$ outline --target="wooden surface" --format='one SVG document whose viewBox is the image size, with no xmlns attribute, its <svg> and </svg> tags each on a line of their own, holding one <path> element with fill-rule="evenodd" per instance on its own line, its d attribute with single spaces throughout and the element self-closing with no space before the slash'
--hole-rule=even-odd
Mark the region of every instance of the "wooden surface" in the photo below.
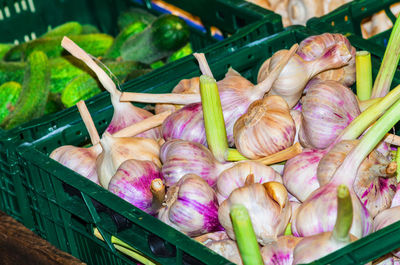
<svg viewBox="0 0 400 265">
<path fill-rule="evenodd" d="M 31 231 L 11 217 L 0 211 L 0 264 L 3 265 L 69 265 L 84 265 L 84 263 L 69 254 L 58 249 L 45 240 L 37 236 Z"/>
</svg>

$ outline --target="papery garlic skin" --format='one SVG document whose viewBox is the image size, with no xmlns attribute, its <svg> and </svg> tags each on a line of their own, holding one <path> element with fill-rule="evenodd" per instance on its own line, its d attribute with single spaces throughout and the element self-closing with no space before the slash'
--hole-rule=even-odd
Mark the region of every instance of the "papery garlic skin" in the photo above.
<svg viewBox="0 0 400 265">
<path fill-rule="evenodd" d="M 94 146 L 87 148 L 81 148 L 69 145 L 62 146 L 56 149 L 50 154 L 50 158 L 54 159 L 63 165 L 97 184 L 100 184 L 96 168 L 96 160 L 98 156 L 102 150 L 101 146 L 98 144 Z"/>
<path fill-rule="evenodd" d="M 145 119 L 149 117 L 153 116 L 153 114 L 146 110 L 135 106 L 130 103 L 123 102 L 119 102 L 119 97 L 112 96 L 111 98 L 113 105 L 114 109 L 114 113 L 109 125 L 106 130 L 108 133 L 112 134 L 117 132 L 129 126 Z M 141 137 L 155 139 L 159 139 L 161 136 L 160 126 L 155 128 L 151 129 L 144 132 L 136 135 L 136 137 Z"/>
<path fill-rule="evenodd" d="M 221 224 L 225 229 L 230 238 L 235 239 L 235 235 L 233 229 L 231 220 L 229 214 L 231 206 L 235 204 L 242 204 L 247 208 L 254 230 L 257 240 L 260 244 L 265 245 L 273 241 L 276 241 L 278 236 L 283 234 L 291 216 L 291 209 L 287 199 L 287 202 L 283 208 L 269 196 L 266 190 L 262 184 L 255 183 L 253 184 L 235 189 L 225 201 L 220 205 L 218 213 L 219 220 Z"/>
<path fill-rule="evenodd" d="M 224 170 L 234 165 L 234 163 L 221 163 L 216 160 L 210 150 L 198 143 L 181 140 L 170 140 L 163 144 L 160 150 L 160 158 L 163 164 L 162 168 L 162 172 L 165 179 L 165 183 L 167 186 L 171 186 L 177 183 L 181 178 L 187 174 L 195 174 L 206 180 L 210 186 L 214 186 L 220 173 Z"/>
<path fill-rule="evenodd" d="M 296 131 L 295 124 L 291 115 L 290 114 L 290 110 L 285 100 L 279 96 L 267 96 L 262 99 L 254 101 L 249 107 L 246 113 L 239 118 L 236 122 L 233 130 L 234 134 L 235 146 L 241 154 L 251 159 L 256 159 L 273 154 L 290 147 L 293 143 Z"/>
<path fill-rule="evenodd" d="M 323 156 L 326 154 L 326 150 L 311 149 L 305 148 L 302 153 L 288 160 L 287 161 L 284 167 L 284 171 L 282 176 L 284 185 L 292 195 L 296 197 L 301 202 L 305 201 L 312 192 L 319 188 L 319 184 L 317 176 L 317 171 L 318 165 Z"/>
<path fill-rule="evenodd" d="M 260 184 L 271 181 L 274 181 L 282 183 L 282 179 L 280 175 L 274 170 L 270 167 L 254 161 L 244 161 L 238 163 L 231 167 L 225 170 L 219 175 L 216 186 L 216 192 L 219 204 L 228 198 L 232 191 L 236 189 L 245 185 L 246 179 L 252 173 L 254 177 L 254 183 L 260 183 Z"/>
<path fill-rule="evenodd" d="M 349 244 L 349 242 L 345 241 L 336 240 L 332 238 L 332 232 L 325 232 L 312 236 L 303 238 L 296 246 L 294 250 L 293 257 L 293 264 L 303 264 L 312 262 L 325 256 Z M 352 242 L 357 240 L 357 237 L 350 235 L 350 239 Z"/>
<path fill-rule="evenodd" d="M 100 183 L 103 187 L 107 189 L 111 178 L 116 172 L 119 166 L 125 161 L 131 159 L 151 161 L 161 168 L 161 163 L 159 159 L 160 147 L 157 141 L 149 138 L 131 137 L 113 137 L 106 132 L 100 141 L 100 143 L 103 149 L 102 153 L 97 157 L 96 165 Z"/>
<path fill-rule="evenodd" d="M 282 236 L 278 237 L 277 241 L 272 242 L 262 247 L 260 251 L 265 265 L 293 265 L 293 251 L 296 246 L 302 239 L 302 238 L 289 235 L 287 236 Z"/>
<path fill-rule="evenodd" d="M 337 211 L 337 201 L 336 196 L 337 185 L 333 183 L 329 183 L 312 192 L 297 210 L 293 219 L 291 226 L 293 235 L 304 237 L 315 235 L 333 230 L 336 221 Z M 353 221 L 350 233 L 359 238 L 367 235 L 372 232 L 372 219 L 367 209 L 362 204 L 355 193 L 350 190 L 353 208 Z"/>
<path fill-rule="evenodd" d="M 153 195 L 150 188 L 152 180 L 158 178 L 162 179 L 162 176 L 160 168 L 152 162 L 148 161 L 143 161 L 130 159 L 122 163 L 115 174 L 111 179 L 109 183 L 108 190 L 142 210 L 152 215 L 156 213 L 157 209 L 152 208 Z"/>
<path fill-rule="evenodd" d="M 355 71 L 356 73 L 355 61 L 356 49 L 352 46 L 350 42 L 344 35 L 340 34 L 324 33 L 325 34 L 311 36 L 303 40 L 299 45 L 299 49 L 297 50 L 297 54 L 307 61 L 315 60 L 325 53 L 325 51 L 338 44 L 339 43 L 344 43 L 351 54 L 351 58 L 349 62 L 346 66 L 335 69 L 325 71 L 317 75 L 316 77 L 322 80 L 332 80 L 337 81 L 346 86 L 351 86 L 355 82 L 356 78 Z"/>
<path fill-rule="evenodd" d="M 200 94 L 200 86 L 199 77 L 194 77 L 190 79 L 182 79 L 174 88 L 171 92 L 172 93 L 189 94 Z M 155 105 L 155 114 L 157 114 L 161 113 L 165 111 L 169 111 L 173 112 L 183 107 L 185 105 L 160 103 Z"/>
<path fill-rule="evenodd" d="M 357 99 L 353 92 L 348 88 L 335 81 L 324 81 L 314 79 L 309 86 L 306 96 L 302 98 L 302 112 L 303 118 L 302 127 L 307 138 L 307 142 L 311 144 L 314 148 L 321 149 L 327 148 L 338 136 L 361 112 L 358 105 Z"/>
<path fill-rule="evenodd" d="M 386 169 L 390 162 L 387 158 L 375 150 L 373 150 L 364 160 L 357 171 L 357 175 L 353 184 L 352 188 L 357 195 L 361 202 L 367 209 L 373 218 L 374 217 L 383 210 L 389 208 L 396 191 L 396 180 L 394 174 L 390 175 L 379 172 Z M 321 186 L 327 184 L 331 179 L 335 171 L 342 163 L 345 158 L 352 148 L 358 144 L 359 140 L 346 140 L 338 143 L 321 159 L 317 170 L 318 180 Z"/>
<path fill-rule="evenodd" d="M 351 57 L 351 55 L 347 48 L 344 44 L 338 44 L 328 50 L 318 58 L 312 61 L 306 61 L 296 54 L 289 61 L 282 71 L 270 90 L 269 95 L 278 95 L 283 97 L 291 108 L 296 105 L 299 100 L 308 81 L 319 73 L 327 70 L 337 68 L 347 64 Z M 271 58 L 269 62 L 262 65 L 259 71 L 257 80 L 260 82 L 265 79 L 276 66 L 282 58 L 287 52 L 286 50 L 282 50 L 275 53 Z"/>
<path fill-rule="evenodd" d="M 158 218 L 165 223 L 190 236 L 198 236 L 206 233 L 223 230 L 218 220 L 218 205 L 215 192 L 201 177 L 193 174 L 187 174 L 181 178 L 177 184 L 168 189 L 166 197 L 166 206 L 159 211 Z"/>
</svg>

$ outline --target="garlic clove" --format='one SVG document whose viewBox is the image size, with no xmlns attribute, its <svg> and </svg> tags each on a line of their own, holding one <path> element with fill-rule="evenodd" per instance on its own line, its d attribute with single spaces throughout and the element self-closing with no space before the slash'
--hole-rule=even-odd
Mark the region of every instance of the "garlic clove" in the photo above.
<svg viewBox="0 0 400 265">
<path fill-rule="evenodd" d="M 276 202 L 277 202 L 281 209 L 283 209 L 288 201 L 288 193 L 286 189 L 281 183 L 277 182 L 270 181 L 263 184 L 263 185 L 266 190 L 268 195 Z"/>
<path fill-rule="evenodd" d="M 278 236 L 283 234 L 290 218 L 291 212 L 290 206 L 286 203 L 285 207 L 281 208 L 268 194 L 263 185 L 256 183 L 251 185 L 238 188 L 233 191 L 228 198 L 220 205 L 218 213 L 219 220 L 221 224 L 225 229 L 230 238 L 235 239 L 235 235 L 233 229 L 231 220 L 229 214 L 231 207 L 236 204 L 242 204 L 247 208 L 257 239 L 260 244 L 265 245 L 276 240 Z"/>
<path fill-rule="evenodd" d="M 230 239 L 226 239 L 224 240 L 211 242 L 206 244 L 207 247 L 220 255 L 224 257 L 235 264 L 240 265 L 244 264 L 243 263 L 238 247 L 236 241 L 234 241 Z"/>
</svg>

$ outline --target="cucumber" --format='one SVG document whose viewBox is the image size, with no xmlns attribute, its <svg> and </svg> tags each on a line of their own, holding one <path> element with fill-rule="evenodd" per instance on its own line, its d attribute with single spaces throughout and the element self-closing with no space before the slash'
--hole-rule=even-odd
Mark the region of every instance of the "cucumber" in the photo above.
<svg viewBox="0 0 400 265">
<path fill-rule="evenodd" d="M 15 105 L 20 95 L 22 88 L 21 84 L 11 81 L 12 82 L 7 82 L 1 85 L 0 88 L 0 123 L 15 109 Z"/>
<path fill-rule="evenodd" d="M 22 62 L 8 62 L 0 61 L 0 84 L 2 84 L 6 82 L 13 81 L 20 83 L 22 83 L 23 82 L 26 65 L 26 63 Z"/>
<path fill-rule="evenodd" d="M 93 73 L 87 66 L 87 65 L 80 60 L 70 55 L 59 57 L 50 60 L 49 62 L 51 75 L 50 87 L 50 91 L 54 93 L 61 92 L 70 81 L 77 76 L 83 73 Z"/>
<path fill-rule="evenodd" d="M 57 37 L 41 38 L 25 43 L 18 45 L 14 47 L 5 54 L 4 59 L 8 61 L 24 60 L 34 51 L 40 51 L 44 52 L 47 56 L 49 58 L 59 57 L 63 54 L 64 50 L 61 45 L 62 35 Z M 99 33 L 101 34 L 94 34 L 78 35 L 70 36 L 71 41 L 72 40 L 79 46 L 88 53 L 96 57 L 104 55 L 106 51 L 110 48 L 113 42 L 113 37 L 109 35 Z"/>
<path fill-rule="evenodd" d="M 141 22 L 147 25 L 151 24 L 157 17 L 154 15 L 142 9 L 138 8 L 133 8 L 123 13 L 118 17 L 118 26 L 121 31 L 129 25 L 136 22 Z"/>
<path fill-rule="evenodd" d="M 172 54 L 168 59 L 167 62 L 171 62 L 177 60 L 193 53 L 190 42 L 189 44 L 188 42 L 186 45 L 177 51 Z"/>
<path fill-rule="evenodd" d="M 46 104 L 44 114 L 49 114 L 60 111 L 61 110 L 65 108 L 61 102 L 60 94 L 56 93 L 51 93 L 50 91 Z"/>
<path fill-rule="evenodd" d="M 128 38 L 137 34 L 141 32 L 146 28 L 147 24 L 143 22 L 139 21 L 138 21 L 129 25 L 122 30 L 115 39 L 113 44 L 111 47 L 107 52 L 105 56 L 107 58 L 118 58 L 120 55 L 120 49 L 123 44 Z"/>
<path fill-rule="evenodd" d="M 184 46 L 188 41 L 190 32 L 188 27 L 183 20 L 173 15 L 166 14 L 159 17 L 150 25 L 146 29 L 140 33 L 127 39 L 121 48 L 121 57 L 125 60 L 131 60 L 149 64 L 169 56 L 176 50 Z"/>
<path fill-rule="evenodd" d="M 50 71 L 48 65 L 48 59 L 44 52 L 38 51 L 34 51 L 29 56 L 27 62 L 27 68 L 25 72 L 21 94 L 15 106 L 15 110 L 7 117 L 2 122 L 1 126 L 6 129 L 11 129 L 32 119 L 42 116 L 44 112 L 49 92 Z"/>
<path fill-rule="evenodd" d="M 89 24 L 85 24 L 83 25 L 82 26 L 82 30 L 81 34 L 87 34 L 100 33 L 100 31 L 96 26 Z"/>
<path fill-rule="evenodd" d="M 56 37 L 61 37 L 66 36 L 77 35 L 81 34 L 82 30 L 82 25 L 81 25 L 77 22 L 71 21 L 58 26 L 51 30 L 41 36 L 41 38 Z"/>
</svg>

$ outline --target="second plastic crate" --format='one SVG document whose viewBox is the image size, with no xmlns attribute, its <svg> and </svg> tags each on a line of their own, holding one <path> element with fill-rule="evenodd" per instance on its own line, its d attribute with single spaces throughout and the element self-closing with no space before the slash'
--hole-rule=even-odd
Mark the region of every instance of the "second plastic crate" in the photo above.
<svg viewBox="0 0 400 265">
<path fill-rule="evenodd" d="M 118 32 L 117 18 L 120 13 L 132 7 L 145 9 L 154 14 L 159 15 L 163 10 L 149 0 L 119 0 L 115 1 L 109 0 L 58 0 L 50 1 L 36 0 L 8 1 L 0 0 L 0 42 L 19 42 L 28 41 L 43 34 L 50 27 L 54 27 L 67 21 L 74 20 L 83 24 L 88 23 L 95 25 L 102 31 L 114 35 Z M 196 15 L 203 21 L 205 28 L 191 27 L 191 35 L 190 40 L 192 47 L 196 50 L 218 42 L 215 38 L 211 37 L 210 26 L 216 26 L 221 30 L 228 43 L 232 43 L 228 37 L 237 32 L 244 40 L 236 40 L 235 43 L 256 40 L 261 35 L 270 35 L 282 29 L 280 17 L 273 13 L 259 8 L 240 0 L 203 0 L 194 2 L 189 0 L 173 1 L 166 0 Z M 20 184 L 20 180 L 16 171 L 16 163 L 15 148 L 24 141 L 29 142 L 48 134 L 56 132 L 62 128 L 60 121 L 64 120 L 64 124 L 69 124 L 68 109 L 54 114 L 48 115 L 41 119 L 36 119 L 11 130 L 7 131 L 0 129 L 0 208 L 19 221 L 23 222 L 26 226 L 31 227 L 32 221 L 29 215 L 22 213 L 27 206 L 27 200 L 23 197 L 24 191 Z M 250 33 L 247 35 L 240 33 L 240 29 Z M 197 10 L 193 7 L 203 7 Z"/>
<path fill-rule="evenodd" d="M 362 29 L 361 27 L 362 23 L 367 23 L 372 16 L 380 12 L 384 11 L 388 19 L 394 24 L 396 18 L 390 8 L 394 4 L 400 3 L 398 0 L 382 0 L 378 1 L 374 0 L 355 0 L 338 8 L 330 13 L 321 17 L 310 19 L 307 23 L 307 27 L 318 32 L 335 32 L 350 35 L 354 35 L 363 38 Z M 387 44 L 391 32 L 391 28 L 366 39 L 371 43 L 376 44 L 382 52 Z"/>
<path fill-rule="evenodd" d="M 97 239 L 92 232 L 94 227 L 99 228 L 106 237 L 115 236 L 138 250 L 151 260 L 164 264 L 231 264 L 202 245 L 140 210 L 104 189 L 61 165 L 48 157 L 49 153 L 59 146 L 68 144 L 79 145 L 87 143 L 89 138 L 83 123 L 76 109 L 70 109 L 69 116 L 71 122 L 60 127 L 60 129 L 29 144 L 24 144 L 18 148 L 20 167 L 19 175 L 27 194 L 34 223 L 33 230 L 59 248 L 70 253 L 89 264 L 134 264 L 108 244 Z M 205 52 L 214 76 L 218 80 L 223 78 L 229 67 L 232 67 L 251 81 L 255 83 L 258 70 L 262 63 L 276 51 L 287 48 L 313 34 L 302 27 L 294 27 L 278 34 L 245 44 L 240 47 L 222 46 Z M 400 240 L 394 232 L 400 232 L 400 224 L 396 224 L 360 240 L 320 260 L 315 264 L 364 264 L 400 246 Z M 182 79 L 194 77 L 200 74 L 196 60 L 190 56 L 169 66 L 155 71 L 146 76 L 137 79 L 123 86 L 128 91 L 138 88 L 149 93 L 168 93 Z M 100 109 L 89 101 L 88 108 L 100 133 L 104 130 L 111 118 L 113 110 L 110 106 Z M 373 64 L 378 66 L 380 58 L 373 56 Z M 377 74 L 377 66 L 372 73 Z M 132 227 L 124 227 L 128 223 Z M 399 84 L 399 78 L 394 83 Z"/>
</svg>

